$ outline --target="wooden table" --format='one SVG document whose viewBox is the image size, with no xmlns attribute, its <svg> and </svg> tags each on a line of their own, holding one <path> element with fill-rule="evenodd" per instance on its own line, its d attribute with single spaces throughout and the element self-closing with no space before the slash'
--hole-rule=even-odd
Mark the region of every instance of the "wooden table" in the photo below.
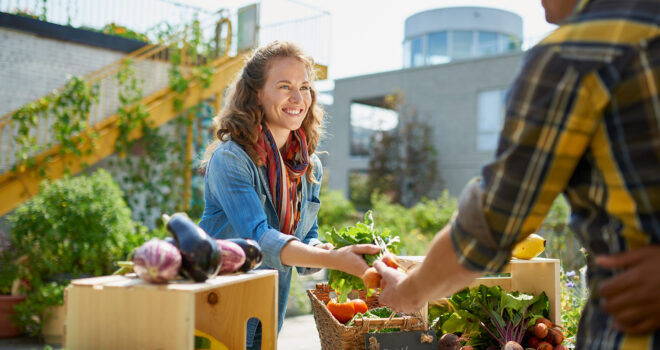
<svg viewBox="0 0 660 350">
<path fill-rule="evenodd" d="M 194 283 L 190 281 L 174 281 L 164 285 L 148 284 L 134 275 L 120 276 L 106 276 L 74 280 L 66 291 L 66 318 L 64 347 L 70 350 L 87 349 L 194 349 L 194 330 L 197 329 L 210 335 L 226 345 L 230 349 L 245 349 L 246 321 L 253 316 L 262 321 L 262 339 L 263 349 L 277 349 L 277 270 L 257 270 L 242 274 L 220 276 L 202 283 Z"/>
</svg>

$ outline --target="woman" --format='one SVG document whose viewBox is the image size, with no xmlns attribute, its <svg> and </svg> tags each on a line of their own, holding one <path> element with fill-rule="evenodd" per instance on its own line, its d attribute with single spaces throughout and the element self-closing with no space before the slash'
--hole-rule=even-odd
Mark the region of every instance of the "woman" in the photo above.
<svg viewBox="0 0 660 350">
<path fill-rule="evenodd" d="M 316 93 L 312 85 L 314 77 L 313 61 L 294 44 L 283 42 L 274 42 L 256 50 L 246 64 L 231 91 L 226 105 L 215 121 L 218 128 L 217 139 L 206 151 L 205 208 L 200 226 L 215 238 L 239 237 L 253 239 L 260 244 L 264 255 L 262 268 L 277 269 L 279 274 L 278 331 L 282 325 L 290 287 L 292 266 L 296 266 L 300 274 L 311 273 L 325 267 L 361 276 L 368 267 L 361 254 L 376 254 L 380 249 L 374 245 L 357 245 L 334 250 L 332 246 L 318 240 L 317 214 L 320 206 L 319 196 L 322 171 L 320 160 L 314 153 L 320 139 L 323 114 L 316 102 Z M 248 322 L 247 348 L 260 348 L 260 325 L 255 318 Z"/>
</svg>

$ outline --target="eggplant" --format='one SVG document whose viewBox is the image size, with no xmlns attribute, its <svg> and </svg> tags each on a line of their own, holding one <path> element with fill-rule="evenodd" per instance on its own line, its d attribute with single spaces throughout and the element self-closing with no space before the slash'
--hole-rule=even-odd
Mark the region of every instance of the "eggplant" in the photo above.
<svg viewBox="0 0 660 350">
<path fill-rule="evenodd" d="M 234 242 L 229 241 L 221 239 L 217 239 L 216 241 L 221 249 L 222 253 L 222 262 L 220 270 L 220 274 L 228 273 L 232 273 L 238 271 L 241 266 L 245 263 L 246 259 L 246 254 L 240 246 Z"/>
<path fill-rule="evenodd" d="M 136 249 L 133 255 L 133 269 L 141 279 L 151 283 L 166 283 L 174 278 L 178 274 L 182 259 L 178 249 L 165 241 L 153 238 Z"/>
<path fill-rule="evenodd" d="M 247 272 L 260 266 L 263 258 L 262 252 L 259 244 L 255 241 L 251 239 L 235 238 L 226 239 L 226 240 L 238 244 L 242 248 L 245 253 L 245 263 L 237 271 L 243 272 Z"/>
<path fill-rule="evenodd" d="M 219 272 L 222 261 L 222 256 L 220 247 L 218 247 L 216 240 L 208 235 L 205 231 L 191 220 L 184 212 L 174 214 L 170 217 L 164 216 L 164 221 L 166 221 L 166 227 L 172 236 L 182 256 L 182 263 L 181 270 L 186 277 L 192 279 L 197 282 L 204 282 L 206 279 L 215 277 Z"/>
</svg>

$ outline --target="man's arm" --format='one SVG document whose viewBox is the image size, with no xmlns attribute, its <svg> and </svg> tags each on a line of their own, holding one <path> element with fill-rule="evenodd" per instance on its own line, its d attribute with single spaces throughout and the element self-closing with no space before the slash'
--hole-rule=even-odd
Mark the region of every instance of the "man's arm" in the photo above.
<svg viewBox="0 0 660 350">
<path fill-rule="evenodd" d="M 422 264 L 411 270 L 407 277 L 379 261 L 373 264 L 382 276 L 383 284 L 387 286 L 380 295 L 380 301 L 396 310 L 406 312 L 413 312 L 419 310 L 427 301 L 446 297 L 470 284 L 472 280 L 483 275 L 479 272 L 467 269 L 460 263 L 452 245 L 450 233 L 450 225 L 446 225 L 436 236 Z M 398 294 L 404 294 L 406 298 L 397 298 Z M 446 278 L 435 278 L 435 276 L 446 276 Z"/>
</svg>

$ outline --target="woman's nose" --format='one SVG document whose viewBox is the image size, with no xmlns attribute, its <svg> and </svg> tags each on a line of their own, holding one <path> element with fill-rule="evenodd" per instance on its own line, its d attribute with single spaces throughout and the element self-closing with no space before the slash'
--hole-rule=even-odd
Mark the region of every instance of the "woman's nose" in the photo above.
<svg viewBox="0 0 660 350">
<path fill-rule="evenodd" d="M 300 91 L 298 90 L 293 90 L 291 94 L 290 95 L 290 100 L 293 102 L 297 102 L 301 100 L 302 99 L 302 95 Z"/>
</svg>

